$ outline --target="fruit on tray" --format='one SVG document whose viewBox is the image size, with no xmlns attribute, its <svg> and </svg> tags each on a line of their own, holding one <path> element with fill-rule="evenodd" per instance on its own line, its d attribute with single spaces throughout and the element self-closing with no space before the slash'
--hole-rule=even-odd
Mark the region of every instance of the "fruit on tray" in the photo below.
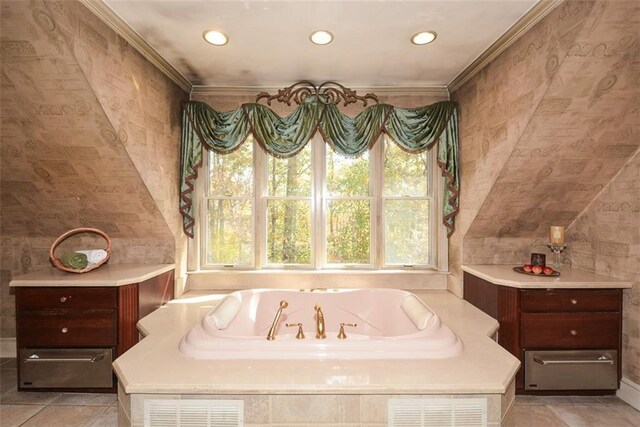
<svg viewBox="0 0 640 427">
<path fill-rule="evenodd" d="M 541 274 L 543 271 L 543 267 L 538 265 L 534 265 L 536 266 L 532 266 L 532 272 L 535 274 Z"/>
<path fill-rule="evenodd" d="M 526 264 L 523 266 L 523 270 L 526 272 L 530 273 L 532 270 L 532 265 L 528 264 Z"/>
<path fill-rule="evenodd" d="M 547 266 L 543 268 L 543 273 L 546 275 L 552 275 L 554 272 L 553 268 Z"/>
</svg>

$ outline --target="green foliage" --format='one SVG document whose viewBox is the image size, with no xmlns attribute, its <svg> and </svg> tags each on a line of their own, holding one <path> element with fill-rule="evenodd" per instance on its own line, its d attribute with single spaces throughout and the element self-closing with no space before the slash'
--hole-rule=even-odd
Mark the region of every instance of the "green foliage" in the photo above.
<svg viewBox="0 0 640 427">
<path fill-rule="evenodd" d="M 216 264 L 251 264 L 253 253 L 252 231 L 253 187 L 253 145 L 248 141 L 239 150 L 227 155 L 210 154 L 207 261 Z M 311 216 L 312 172 L 311 143 L 296 156 L 288 159 L 280 159 L 269 156 L 267 161 L 266 228 L 267 263 L 279 264 L 311 264 L 312 220 Z M 406 153 L 390 141 L 385 140 L 384 179 L 384 195 L 388 197 L 418 197 L 422 199 L 385 200 L 385 220 L 386 262 L 394 264 L 423 264 L 429 262 L 429 201 L 423 198 L 428 195 L 428 157 L 426 153 L 417 155 Z M 326 259 L 329 264 L 367 264 L 371 262 L 371 230 L 370 157 L 369 152 L 357 159 L 344 158 L 327 147 L 326 166 Z"/>
</svg>

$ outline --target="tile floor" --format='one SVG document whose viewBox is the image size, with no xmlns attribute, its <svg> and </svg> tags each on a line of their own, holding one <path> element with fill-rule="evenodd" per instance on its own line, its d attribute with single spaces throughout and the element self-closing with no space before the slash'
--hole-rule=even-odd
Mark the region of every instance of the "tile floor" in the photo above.
<svg viewBox="0 0 640 427">
<path fill-rule="evenodd" d="M 0 359 L 0 426 L 61 427 L 89 426 L 96 427 L 116 427 L 117 422 L 116 394 L 39 393 L 16 392 L 16 359 Z M 518 396 L 514 407 L 504 424 L 510 427 L 640 427 L 640 412 L 615 397 L 588 397 L 558 396 L 548 397 Z"/>
</svg>

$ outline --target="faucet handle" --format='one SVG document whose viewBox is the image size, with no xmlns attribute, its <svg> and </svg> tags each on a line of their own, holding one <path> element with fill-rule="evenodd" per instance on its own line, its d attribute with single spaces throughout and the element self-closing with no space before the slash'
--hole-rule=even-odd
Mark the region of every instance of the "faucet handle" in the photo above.
<svg viewBox="0 0 640 427">
<path fill-rule="evenodd" d="M 298 327 L 298 330 L 296 335 L 296 339 L 305 339 L 305 337 L 302 326 L 304 325 L 301 323 L 295 323 L 291 324 L 287 323 L 284 325 L 287 327 Z"/>
<path fill-rule="evenodd" d="M 346 339 L 347 337 L 346 333 L 345 335 L 344 327 L 347 326 L 353 327 L 357 327 L 357 323 L 340 323 L 340 328 L 339 332 L 337 336 L 338 339 Z"/>
</svg>

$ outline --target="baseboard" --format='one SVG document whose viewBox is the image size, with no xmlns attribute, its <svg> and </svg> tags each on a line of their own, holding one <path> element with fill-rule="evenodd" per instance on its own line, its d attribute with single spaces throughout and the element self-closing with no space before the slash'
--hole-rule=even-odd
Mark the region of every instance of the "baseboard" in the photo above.
<svg viewBox="0 0 640 427">
<path fill-rule="evenodd" d="M 620 388 L 617 392 L 617 397 L 624 401 L 636 409 L 640 411 L 640 385 L 625 377 L 624 376 L 621 380 Z"/>
<path fill-rule="evenodd" d="M 14 358 L 17 356 L 16 343 L 16 338 L 0 338 L 0 357 L 5 358 Z"/>
</svg>

